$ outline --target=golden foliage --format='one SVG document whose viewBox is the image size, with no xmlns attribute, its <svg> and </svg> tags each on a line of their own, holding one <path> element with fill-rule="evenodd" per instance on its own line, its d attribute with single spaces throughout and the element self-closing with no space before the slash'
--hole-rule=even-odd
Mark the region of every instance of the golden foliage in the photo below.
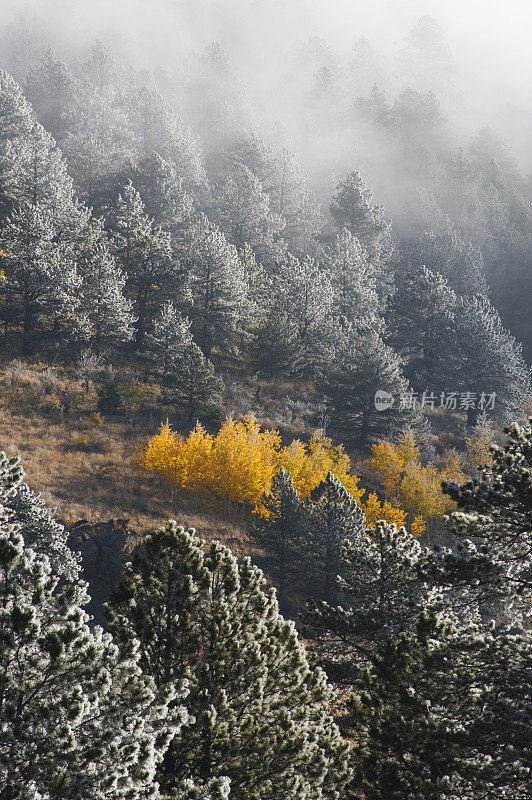
<svg viewBox="0 0 532 800">
<path fill-rule="evenodd" d="M 381 442 L 373 445 L 369 466 L 383 487 L 385 498 L 403 508 L 412 516 L 411 531 L 413 535 L 420 535 L 425 529 L 427 519 L 441 516 L 455 505 L 448 495 L 444 495 L 441 489 L 441 480 L 461 482 L 465 477 L 462 468 L 462 459 L 455 450 L 446 450 L 442 457 L 440 469 L 431 464 L 426 466 L 422 465 L 418 446 L 412 433 L 408 431 L 401 435 L 396 445 L 386 442 Z"/>
<path fill-rule="evenodd" d="M 466 453 L 467 451 L 466 465 L 470 474 L 476 475 L 479 467 L 488 466 L 492 466 L 492 455 L 490 451 L 490 447 L 494 440 L 494 431 L 488 420 L 484 417 L 480 417 L 470 435 L 466 440 Z"/>
<path fill-rule="evenodd" d="M 366 517 L 366 527 L 371 528 L 380 520 L 384 520 L 390 524 L 394 523 L 399 527 L 405 524 L 406 512 L 391 505 L 386 499 L 382 505 L 379 500 L 376 493 L 372 492 L 365 503 L 361 505 Z"/>
<path fill-rule="evenodd" d="M 406 513 L 386 499 L 381 505 L 375 493 L 370 494 L 366 502 L 361 502 L 365 490 L 358 487 L 359 477 L 351 473 L 351 462 L 341 445 L 336 445 L 320 431 L 316 431 L 307 446 L 299 440 L 295 440 L 283 448 L 278 431 L 262 430 L 254 417 L 250 415 L 242 421 L 226 420 L 215 437 L 210 436 L 201 425 L 197 425 L 187 438 L 173 432 L 167 423 L 133 456 L 136 468 L 161 477 L 170 486 L 197 495 L 212 494 L 228 504 L 244 504 L 261 512 L 260 496 L 270 491 L 273 478 L 280 467 L 284 467 L 290 474 L 301 499 L 307 499 L 314 488 L 331 472 L 343 485 L 366 514 L 368 529 L 381 519 L 400 525 L 404 524 Z"/>
</svg>

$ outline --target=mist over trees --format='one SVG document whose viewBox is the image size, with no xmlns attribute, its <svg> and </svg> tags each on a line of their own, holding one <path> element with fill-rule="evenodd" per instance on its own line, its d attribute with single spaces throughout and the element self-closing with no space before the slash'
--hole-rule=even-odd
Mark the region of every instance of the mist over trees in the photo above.
<svg viewBox="0 0 532 800">
<path fill-rule="evenodd" d="M 35 419 L 42 416 L 57 445 L 61 500 L 95 481 L 114 517 L 134 502 L 150 531 L 130 531 L 127 518 L 96 523 L 127 530 L 105 597 L 94 597 L 104 629 L 84 609 L 106 580 L 102 530 L 92 536 L 93 562 L 74 551 L 92 520 L 56 515 L 17 458 L 0 453 L 0 800 L 527 800 L 530 792 L 530 630 L 532 410 L 532 192 L 528 156 L 513 127 L 531 128 L 520 105 L 517 75 L 506 122 L 499 97 L 489 102 L 467 71 L 453 15 L 411 14 L 422 3 L 386 4 L 387 20 L 369 8 L 355 20 L 349 4 L 334 0 L 330 12 L 313 2 L 186 5 L 107 2 L 88 4 L 44 0 L 2 20 L 0 39 L 0 406 L 13 430 L 22 418 L 25 453 L 35 450 Z M 175 514 L 198 520 L 209 536 L 174 522 Z M 473 74 L 483 71 L 481 51 L 473 50 Z M 47 471 L 48 451 L 38 462 Z"/>
</svg>

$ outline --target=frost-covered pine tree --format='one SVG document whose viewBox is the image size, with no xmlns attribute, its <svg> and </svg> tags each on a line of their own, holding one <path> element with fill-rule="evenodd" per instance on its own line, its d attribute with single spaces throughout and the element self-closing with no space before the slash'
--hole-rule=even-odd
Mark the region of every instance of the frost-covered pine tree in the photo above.
<svg viewBox="0 0 532 800">
<path fill-rule="evenodd" d="M 423 265 L 404 273 L 397 282 L 397 289 L 389 304 L 389 340 L 395 348 L 403 353 L 408 362 L 405 372 L 415 390 L 421 392 L 459 391 L 456 381 L 456 362 L 457 296 L 440 273 L 431 271 Z"/>
<path fill-rule="evenodd" d="M 281 604 L 285 602 L 287 580 L 293 578 L 295 573 L 300 573 L 301 539 L 304 527 L 304 516 L 298 493 L 294 487 L 291 475 L 282 468 L 274 476 L 270 492 L 262 494 L 261 503 L 265 512 L 254 513 L 249 535 L 273 557 L 275 574 Z"/>
<path fill-rule="evenodd" d="M 31 104 L 37 119 L 56 141 L 61 143 L 67 135 L 73 121 L 73 113 L 78 100 L 79 90 L 76 79 L 67 65 L 57 58 L 53 50 L 48 50 L 38 66 L 33 67 L 29 70 L 24 85 L 25 94 Z"/>
<path fill-rule="evenodd" d="M 343 539 L 337 570 L 338 576 L 337 591 L 340 602 L 336 604 L 309 602 L 304 621 L 312 631 L 312 636 L 329 674 L 342 682 L 349 681 L 360 668 L 371 663 L 376 654 L 376 646 L 403 632 L 411 632 L 423 606 L 422 602 L 428 593 L 428 587 L 417 571 L 423 555 L 421 546 L 406 529 L 380 521 L 371 530 L 359 532 L 356 536 Z"/>
<path fill-rule="evenodd" d="M 281 254 L 284 248 L 279 242 L 284 223 L 280 216 L 272 212 L 268 194 L 264 191 L 258 178 L 245 166 L 238 164 L 230 169 L 216 190 L 213 205 L 209 212 L 211 218 L 225 234 L 228 240 L 238 248 L 242 248 L 247 244 L 251 246 L 260 262 L 270 264 Z"/>
<path fill-rule="evenodd" d="M 0 797 L 4 800 L 20 800 L 29 796 L 58 800 L 63 797 L 72 800 L 131 800 L 157 797 L 156 768 L 187 715 L 179 700 L 187 688 L 174 684 L 157 688 L 152 679 L 140 673 L 138 644 L 132 639 L 120 650 L 100 627 L 91 632 L 83 606 L 89 601 L 85 584 L 76 581 L 59 584 L 59 577 L 53 573 L 48 557 L 26 546 L 15 514 L 9 509 L 22 476 L 18 461 L 2 459 L 0 466 L 0 579 L 2 586 L 0 601 Z"/>
<path fill-rule="evenodd" d="M 192 341 L 184 345 L 166 381 L 165 399 L 171 404 L 181 409 L 185 413 L 187 424 L 192 425 L 197 418 L 219 418 L 221 407 L 221 397 L 224 386 L 222 379 L 216 375 L 213 364 L 203 353 L 199 346 Z"/>
<path fill-rule="evenodd" d="M 177 174 L 183 181 L 186 188 L 198 187 L 205 182 L 205 171 L 201 147 L 189 128 L 157 91 L 143 86 L 129 103 L 129 123 L 135 134 L 135 146 L 138 156 L 142 158 L 154 152 L 172 164 Z"/>
<path fill-rule="evenodd" d="M 336 597 L 336 579 L 340 564 L 340 555 L 344 540 L 355 541 L 364 535 L 365 527 L 365 516 L 360 508 L 338 479 L 330 471 L 311 493 L 304 505 L 303 555 L 305 564 L 305 577 L 311 589 L 313 597 L 330 600 Z"/>
<path fill-rule="evenodd" d="M 227 241 L 222 232 L 209 222 L 204 215 L 199 214 L 185 233 L 181 245 L 181 251 L 189 269 L 189 279 L 192 302 L 189 312 L 196 341 L 208 359 L 214 346 L 229 347 L 234 346 L 235 333 L 239 330 L 244 317 L 245 307 L 246 282 L 242 262 L 235 247 Z"/>
<path fill-rule="evenodd" d="M 82 307 L 91 324 L 91 338 L 98 354 L 103 345 L 129 341 L 133 336 L 134 316 L 132 312 L 132 302 L 124 296 L 125 279 L 106 243 L 102 240 L 88 251 L 84 260 L 80 262 L 80 272 L 83 280 L 82 289 Z"/>
<path fill-rule="evenodd" d="M 10 522 L 17 525 L 26 545 L 49 558 L 52 570 L 57 575 L 67 580 L 74 580 L 79 576 L 80 566 L 80 556 L 71 550 L 67 544 L 68 534 L 64 527 L 52 517 L 40 495 L 33 492 L 27 484 L 21 482 L 5 502 L 5 508 L 9 511 Z M 0 453 L 0 475 L 4 475 L 7 464 L 6 456 Z"/>
<path fill-rule="evenodd" d="M 385 344 L 377 333 L 370 332 L 362 335 L 349 335 L 333 362 L 324 368 L 317 381 L 317 387 L 324 396 L 330 418 L 330 430 L 344 443 L 365 448 L 372 439 L 389 436 L 391 427 L 417 426 L 420 417 L 406 404 L 401 410 L 401 397 L 408 398 L 409 386 L 403 374 L 401 360 L 395 352 Z M 376 391 L 383 391 L 392 396 L 394 404 L 384 410 L 376 408 L 375 399 Z"/>
<path fill-rule="evenodd" d="M 170 234 L 153 225 L 152 220 L 146 215 L 141 197 L 129 180 L 119 196 L 115 210 L 110 221 L 112 246 L 120 267 L 127 277 L 126 291 L 133 301 L 136 320 L 136 348 L 142 347 L 147 327 L 163 297 L 170 299 L 180 295 L 182 291 L 182 273 L 172 254 Z"/>
<path fill-rule="evenodd" d="M 22 349 L 24 354 L 30 354 L 34 337 L 37 332 L 50 334 L 85 335 L 87 322 L 79 312 L 81 280 L 68 245 L 57 241 L 57 229 L 50 218 L 47 206 L 25 204 L 13 212 L 0 231 L 0 256 L 3 274 L 0 290 L 2 314 L 5 325 L 15 323 L 22 326 Z"/>
<path fill-rule="evenodd" d="M 460 298 L 457 306 L 455 337 L 457 353 L 455 382 L 459 384 L 458 389 L 464 392 L 473 392 L 478 397 L 482 392 L 488 395 L 495 392 L 497 396 L 493 409 L 487 412 L 506 421 L 510 421 L 522 412 L 523 407 L 532 393 L 532 381 L 530 368 L 523 359 L 522 346 L 503 325 L 498 312 L 485 297 L 479 295 L 471 298 Z M 468 424 L 474 424 L 481 410 L 478 405 L 468 413 Z"/>
<path fill-rule="evenodd" d="M 364 182 L 359 172 L 353 172 L 342 182 L 338 185 L 336 194 L 330 208 L 331 215 L 340 229 L 346 228 L 351 234 L 357 238 L 367 252 L 376 272 L 378 283 L 378 290 L 381 295 L 386 294 L 391 278 L 390 274 L 395 257 L 395 248 L 392 236 L 391 223 L 385 219 L 383 207 L 374 204 L 372 191 Z"/>
<path fill-rule="evenodd" d="M 528 797 L 531 777 L 530 718 L 530 632 L 504 631 L 482 626 L 457 627 L 441 616 L 427 609 L 420 616 L 414 633 L 380 643 L 374 665 L 358 674 L 343 722 L 345 732 L 356 736 L 354 788 L 369 800 L 404 800 L 415 797 L 443 800 L 482 800 L 488 796 L 522 800 Z"/>
<path fill-rule="evenodd" d="M 33 123 L 31 107 L 24 97 L 21 89 L 13 78 L 1 69 L 0 74 L 0 214 L 3 219 L 13 207 L 13 203 L 21 198 L 17 183 L 17 176 L 20 166 L 25 144 L 31 132 Z"/>
<path fill-rule="evenodd" d="M 158 379 L 164 392 L 177 378 L 179 365 L 185 347 L 192 343 L 192 335 L 190 331 L 190 321 L 180 313 L 172 302 L 168 301 L 163 305 L 154 321 L 151 331 L 147 334 L 145 344 L 146 352 L 145 357 L 149 364 L 152 372 Z"/>
<path fill-rule="evenodd" d="M 367 254 L 357 238 L 345 228 L 335 236 L 335 238 L 326 250 L 323 262 L 329 273 L 335 293 L 336 311 L 344 315 L 357 330 L 369 330 L 378 331 L 383 329 L 382 311 L 377 294 L 374 269 L 369 260 Z"/>
<path fill-rule="evenodd" d="M 164 529 L 146 539 L 112 594 L 108 607 L 109 627 L 125 645 L 132 636 L 140 640 L 143 670 L 160 686 L 173 686 L 189 675 L 188 711 L 193 717 L 176 738 L 159 773 L 162 790 L 170 793 L 184 775 L 204 781 L 221 774 L 231 778 L 231 798 L 238 800 L 298 800 L 343 797 L 349 770 L 347 763 L 347 746 L 325 708 L 331 694 L 322 671 L 311 669 L 293 623 L 279 615 L 274 589 L 268 589 L 261 571 L 246 558 L 239 564 L 229 549 L 214 541 L 206 552 L 194 531 L 187 531 L 172 522 Z"/>
<path fill-rule="evenodd" d="M 532 421 L 522 426 L 515 424 L 509 427 L 507 440 L 503 447 L 492 446 L 493 464 L 483 466 L 480 475 L 460 486 L 454 483 L 444 483 L 444 490 L 457 502 L 458 510 L 452 514 L 452 529 L 463 545 L 457 553 L 443 551 L 443 566 L 460 586 L 465 586 L 468 596 L 487 612 L 494 601 L 498 601 L 496 608 L 500 611 L 502 602 L 504 615 L 520 625 L 531 614 L 532 585 L 530 579 L 532 560 Z"/>
<path fill-rule="evenodd" d="M 297 327 L 299 336 L 305 351 L 310 356 L 320 350 L 323 337 L 322 327 L 332 313 L 334 298 L 334 292 L 327 272 L 321 268 L 318 263 L 308 256 L 301 261 L 291 254 L 288 254 L 277 262 L 271 275 L 270 286 L 270 307 L 286 313 Z"/>
<path fill-rule="evenodd" d="M 191 221 L 193 210 L 192 200 L 184 188 L 174 166 L 163 158 L 156 152 L 152 152 L 133 164 L 129 170 L 130 177 L 144 204 L 145 211 L 155 224 L 172 233 L 172 245 L 185 225 Z"/>
<path fill-rule="evenodd" d="M 433 273 L 440 273 L 445 278 L 449 285 L 456 294 L 467 296 L 479 294 L 487 294 L 487 287 L 482 254 L 479 249 L 463 239 L 449 220 L 448 220 L 435 230 L 427 231 L 410 246 L 406 250 L 405 256 L 409 263 L 417 267 L 424 265 Z"/>
</svg>

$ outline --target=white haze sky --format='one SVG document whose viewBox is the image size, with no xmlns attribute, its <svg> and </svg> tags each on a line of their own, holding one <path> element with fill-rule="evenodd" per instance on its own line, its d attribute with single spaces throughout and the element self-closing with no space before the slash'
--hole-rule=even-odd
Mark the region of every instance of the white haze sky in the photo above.
<svg viewBox="0 0 532 800">
<path fill-rule="evenodd" d="M 233 58 L 243 79 L 259 85 L 267 80 L 269 71 L 274 74 L 280 58 L 296 44 L 316 35 L 328 41 L 344 60 L 348 60 L 351 47 L 360 35 L 365 35 L 379 54 L 386 56 L 399 50 L 406 35 L 421 15 L 428 14 L 440 21 L 457 64 L 461 93 L 467 100 L 470 120 L 464 120 L 465 132 L 490 123 L 508 140 L 527 169 L 532 168 L 532 153 L 529 145 L 532 128 L 532 0 L 326 0 L 0 0 L 0 23 L 1 27 L 17 11 L 32 11 L 47 21 L 47 27 L 59 32 L 60 39 L 69 43 L 70 57 L 74 57 L 97 37 L 137 65 L 153 66 L 161 64 L 170 68 L 187 51 L 197 49 L 214 40 L 222 42 Z"/>
</svg>

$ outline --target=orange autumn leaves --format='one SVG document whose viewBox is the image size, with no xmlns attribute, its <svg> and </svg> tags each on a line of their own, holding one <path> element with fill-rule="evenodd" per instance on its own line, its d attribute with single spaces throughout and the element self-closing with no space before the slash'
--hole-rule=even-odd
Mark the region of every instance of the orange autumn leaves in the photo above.
<svg viewBox="0 0 532 800">
<path fill-rule="evenodd" d="M 306 499 L 314 488 L 332 471 L 365 512 L 370 527 L 379 518 L 402 525 L 407 515 L 387 501 L 381 506 L 375 494 L 371 494 L 366 503 L 361 501 L 365 491 L 358 487 L 359 478 L 351 473 L 351 461 L 341 446 L 335 446 L 321 431 L 316 431 L 307 445 L 296 439 L 288 446 L 282 448 L 280 435 L 275 431 L 262 429 L 251 414 L 242 421 L 226 420 L 216 436 L 210 436 L 199 423 L 187 437 L 176 434 L 166 423 L 135 455 L 135 464 L 143 470 L 160 477 L 172 488 L 199 496 L 214 495 L 230 507 L 236 504 L 245 504 L 261 512 L 260 495 L 269 493 L 274 475 L 282 466 L 290 473 L 295 487 L 302 499 Z"/>
</svg>

